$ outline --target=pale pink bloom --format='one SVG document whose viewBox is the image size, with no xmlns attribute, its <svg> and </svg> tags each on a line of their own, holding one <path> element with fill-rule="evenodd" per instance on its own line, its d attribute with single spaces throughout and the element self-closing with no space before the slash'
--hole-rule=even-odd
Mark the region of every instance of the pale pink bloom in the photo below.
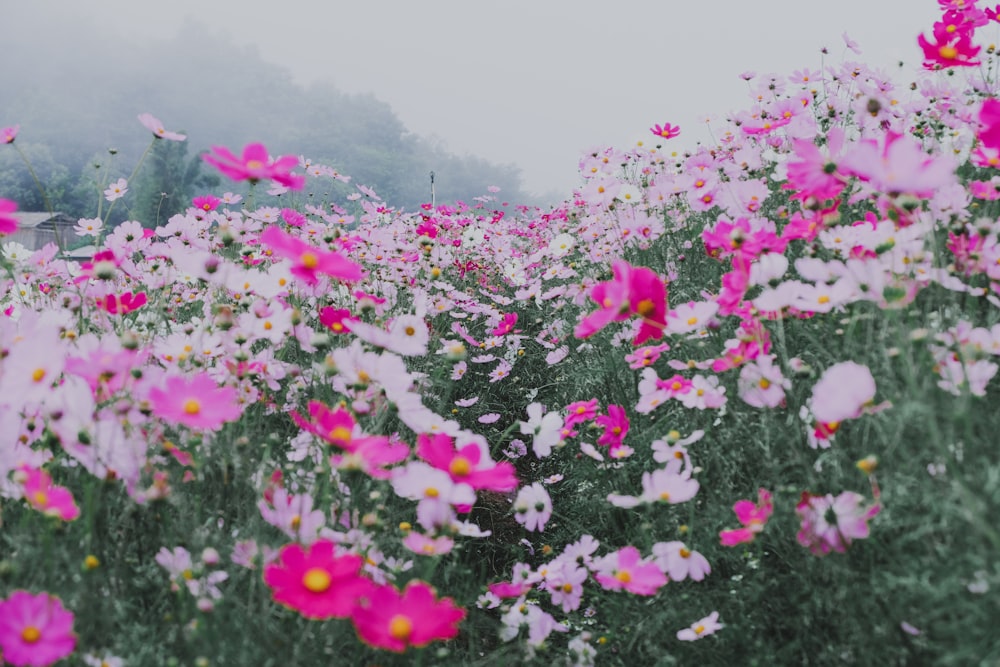
<svg viewBox="0 0 1000 667">
<path fill-rule="evenodd" d="M 656 559 L 656 563 L 664 573 L 668 575 L 672 581 L 681 581 L 689 577 L 694 581 L 700 581 L 711 572 L 711 567 L 703 555 L 696 551 L 689 550 L 683 542 L 677 541 L 655 543 L 651 550 Z"/>
<path fill-rule="evenodd" d="M 929 197 L 935 195 L 935 191 L 957 182 L 955 171 L 957 166 L 955 159 L 946 155 L 931 156 L 927 154 L 916 140 L 909 136 L 888 131 L 881 145 L 873 140 L 860 140 L 844 155 L 839 164 L 840 171 L 860 177 L 880 192 L 894 196 L 903 193 L 911 194 L 918 197 Z"/>
<path fill-rule="evenodd" d="M 683 334 L 695 332 L 704 329 L 718 311 L 718 305 L 715 301 L 691 302 L 677 306 L 667 314 L 666 321 L 667 326 L 666 331 L 673 334 Z"/>
<path fill-rule="evenodd" d="M 421 500 L 428 499 L 460 506 L 475 504 L 475 490 L 468 484 L 454 482 L 447 471 L 437 469 L 426 463 L 419 461 L 412 461 L 403 467 L 394 469 L 392 484 L 397 495 L 412 500 Z"/>
<path fill-rule="evenodd" d="M 313 497 L 306 493 L 293 495 L 283 488 L 279 488 L 274 490 L 270 500 L 264 499 L 257 504 L 263 520 L 280 530 L 289 537 L 303 544 L 310 544 L 318 538 L 321 529 L 325 526 L 326 520 L 325 514 L 319 509 L 313 510 Z"/>
<path fill-rule="evenodd" d="M 403 540 L 403 545 L 416 554 L 428 556 L 443 555 L 451 551 L 454 545 L 454 540 L 447 536 L 441 536 L 436 538 L 432 538 L 424 534 L 412 530 Z"/>
<path fill-rule="evenodd" d="M 583 585 L 589 577 L 589 573 L 587 569 L 577 565 L 575 561 L 565 561 L 557 563 L 554 562 L 545 575 L 545 588 L 550 592 L 552 604 L 561 606 L 563 612 L 568 613 L 579 608 L 582 599 Z"/>
<path fill-rule="evenodd" d="M 526 530 L 542 532 L 552 513 L 552 503 L 549 495 L 542 484 L 536 482 L 529 486 L 522 487 L 513 504 L 515 520 L 524 526 Z"/>
<path fill-rule="evenodd" d="M 127 180 L 123 178 L 120 178 L 105 189 L 104 194 L 107 201 L 111 202 L 121 198 L 128 192 Z"/>
<path fill-rule="evenodd" d="M 854 492 L 844 491 L 835 498 L 831 493 L 821 497 L 804 491 L 801 501 L 796 507 L 796 513 L 801 519 L 801 528 L 797 535 L 798 542 L 808 548 L 814 555 L 823 556 L 831 551 L 844 552 L 853 540 L 867 538 L 869 534 L 868 521 L 880 512 L 881 506 L 877 503 L 867 505 L 863 496 Z"/>
<path fill-rule="evenodd" d="M 153 133 L 155 137 L 162 139 L 177 141 L 182 141 L 186 139 L 186 135 L 179 134 L 175 132 L 165 130 L 162 123 L 149 113 L 145 113 L 138 116 L 138 118 L 143 125 Z"/>
<path fill-rule="evenodd" d="M 776 408 L 784 401 L 786 390 L 791 388 L 791 382 L 783 377 L 780 367 L 774 365 L 775 355 L 761 355 L 755 360 L 742 367 L 738 383 L 740 397 L 749 405 L 760 408 Z"/>
<path fill-rule="evenodd" d="M 99 218 L 88 219 L 80 218 L 73 229 L 78 236 L 98 236 L 104 230 L 104 222 Z"/>
<path fill-rule="evenodd" d="M 697 621 L 689 627 L 677 632 L 677 639 L 683 641 L 694 641 L 706 636 L 713 634 L 725 626 L 718 622 L 719 612 L 715 611 L 708 616 Z"/>
<path fill-rule="evenodd" d="M 562 632 L 567 632 L 569 627 L 556 621 L 552 615 L 545 612 L 536 604 L 527 604 L 525 599 L 521 596 L 501 618 L 503 626 L 500 631 L 500 636 L 503 641 L 509 641 L 517 637 L 522 627 L 528 627 L 528 645 L 539 647 L 553 631 Z"/>
<path fill-rule="evenodd" d="M 836 364 L 827 369 L 813 388 L 810 409 L 817 421 L 821 423 L 838 423 L 843 420 L 856 418 L 861 415 L 865 406 L 873 401 L 876 391 L 875 381 L 869 369 L 865 366 L 849 361 Z"/>
</svg>

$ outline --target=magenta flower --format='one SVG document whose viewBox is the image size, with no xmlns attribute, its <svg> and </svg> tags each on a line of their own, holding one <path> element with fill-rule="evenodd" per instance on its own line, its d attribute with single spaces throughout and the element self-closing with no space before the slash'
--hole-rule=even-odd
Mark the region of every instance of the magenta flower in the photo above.
<svg viewBox="0 0 1000 667">
<path fill-rule="evenodd" d="M 0 143 L 9 144 L 14 142 L 21 126 L 17 125 L 14 125 L 0 129 Z"/>
<path fill-rule="evenodd" d="M 566 408 L 568 414 L 564 421 L 564 428 L 570 428 L 577 424 L 592 420 L 596 417 L 596 413 L 598 406 L 598 399 L 594 398 L 586 401 L 580 401 L 569 404 Z"/>
<path fill-rule="evenodd" d="M 146 293 L 142 292 L 134 295 L 130 292 L 125 292 L 119 296 L 113 294 L 103 297 L 97 297 L 96 302 L 97 306 L 111 314 L 126 314 L 134 311 L 143 306 L 147 303 Z"/>
<path fill-rule="evenodd" d="M 14 667 L 30 666 L 41 667 L 51 665 L 73 653 L 77 639 L 73 631 L 74 614 L 64 608 L 60 599 L 45 593 L 34 595 L 25 591 L 13 591 L 6 600 L 0 601 L 0 655 L 5 664 Z"/>
<path fill-rule="evenodd" d="M 773 511 L 772 497 L 770 492 L 762 487 L 758 491 L 758 500 L 756 504 L 748 500 L 738 500 L 732 508 L 743 528 L 724 530 L 720 532 L 721 545 L 730 547 L 738 544 L 752 542 L 758 533 L 762 531 Z"/>
<path fill-rule="evenodd" d="M 950 67 L 973 66 L 979 65 L 981 61 L 975 59 L 981 49 L 981 46 L 973 46 L 971 40 L 971 32 L 962 32 L 950 33 L 938 29 L 939 24 L 935 24 L 934 36 L 935 42 L 931 42 L 922 34 L 918 36 L 918 43 L 924 54 L 923 68 L 931 70 L 937 70 Z"/>
<path fill-rule="evenodd" d="M 217 168 L 226 176 L 237 181 L 248 180 L 254 184 L 262 180 L 272 180 L 292 190 L 303 189 L 306 177 L 292 174 L 291 170 L 298 166 L 298 159 L 294 156 L 281 156 L 272 161 L 264 145 L 260 143 L 253 143 L 246 146 L 241 157 L 235 155 L 225 147 L 217 146 L 212 147 L 213 154 L 202 155 L 204 160 Z"/>
<path fill-rule="evenodd" d="M 594 575 L 598 582 L 607 590 L 625 590 L 637 595 L 650 596 L 655 594 L 659 588 L 666 584 L 668 580 L 666 576 L 655 563 L 643 561 L 637 548 L 633 546 L 626 546 L 615 553 L 605 556 L 598 565 L 599 571 Z"/>
<path fill-rule="evenodd" d="M 242 411 L 237 401 L 238 393 L 234 387 L 220 387 L 207 373 L 190 377 L 170 376 L 165 379 L 162 387 L 154 387 L 148 392 L 153 414 L 165 421 L 197 429 L 217 430 L 226 422 L 238 419 Z"/>
<path fill-rule="evenodd" d="M 186 139 L 186 135 L 178 134 L 178 133 L 165 130 L 162 123 L 155 117 L 148 113 L 138 115 L 139 121 L 148 129 L 153 133 L 156 138 L 177 141 L 182 141 Z"/>
<path fill-rule="evenodd" d="M 0 199 L 0 234 L 9 234 L 15 232 L 18 226 L 18 220 L 13 214 L 17 208 L 17 203 L 13 201 L 4 199 Z"/>
<path fill-rule="evenodd" d="M 435 640 L 448 640 L 458 635 L 458 624 L 465 618 L 465 610 L 456 606 L 450 598 L 437 599 L 433 588 L 424 582 L 415 580 L 410 582 L 402 593 L 390 585 L 377 587 L 365 603 L 355 609 L 352 617 L 359 639 L 370 646 L 401 653 L 413 646 L 417 647 L 424 646 Z"/>
<path fill-rule="evenodd" d="M 362 277 L 362 267 L 333 251 L 325 251 L 283 231 L 277 227 L 270 227 L 261 234 L 260 241 L 272 247 L 277 256 L 292 259 L 291 273 L 311 285 L 318 283 L 318 274 L 324 274 L 344 281 L 359 281 Z"/>
<path fill-rule="evenodd" d="M 347 618 L 355 612 L 360 598 L 371 596 L 375 585 L 360 574 L 364 558 L 355 554 L 336 555 L 335 544 L 327 539 L 314 542 L 306 551 L 300 544 L 293 543 L 284 546 L 275 562 L 266 567 L 263 576 L 265 582 L 272 590 L 274 601 L 295 610 L 307 618 L 319 620 L 334 618 Z"/>
<path fill-rule="evenodd" d="M 32 468 L 28 466 L 22 466 L 17 476 L 21 481 L 23 489 L 24 498 L 31 507 L 48 515 L 56 517 L 64 521 L 72 521 L 79 517 L 80 511 L 68 489 L 53 484 L 51 476 L 44 470 Z"/>
<path fill-rule="evenodd" d="M 223 202 L 220 199 L 211 195 L 205 195 L 196 197 L 191 200 L 194 207 L 206 212 L 214 211 Z"/>
<path fill-rule="evenodd" d="M 612 267 L 614 278 L 610 281 L 597 284 L 591 291 L 591 297 L 601 308 L 582 319 L 574 331 L 574 335 L 579 338 L 589 337 L 612 322 L 625 320 L 634 314 L 642 318 L 642 323 L 633 344 L 639 345 L 651 338 L 660 338 L 666 325 L 667 291 L 664 282 L 653 270 L 643 267 L 633 267 L 624 261 L 616 261 Z"/>
<path fill-rule="evenodd" d="M 662 125 L 656 124 L 649 130 L 655 135 L 664 139 L 670 139 L 680 135 L 680 130 L 679 126 L 674 126 L 669 123 Z"/>
<path fill-rule="evenodd" d="M 319 322 L 334 334 L 346 334 L 350 332 L 349 323 L 358 321 L 357 318 L 353 317 L 349 309 L 337 309 L 330 307 L 324 307 L 319 313 Z"/>
<path fill-rule="evenodd" d="M 503 336 L 512 331 L 517 322 L 518 318 L 517 313 L 508 313 L 503 316 L 501 321 L 496 328 L 491 331 L 491 334 L 495 336 Z"/>
<path fill-rule="evenodd" d="M 608 446 L 613 450 L 621 446 L 625 437 L 628 432 L 630 424 L 627 414 L 621 406 L 615 405 L 608 405 L 607 415 L 598 416 L 594 421 L 596 425 L 604 427 L 604 431 L 597 441 L 598 445 Z"/>
<path fill-rule="evenodd" d="M 482 489 L 500 492 L 511 491 L 519 486 L 514 466 L 506 462 L 494 463 L 477 444 L 471 443 L 457 449 L 453 438 L 445 434 L 428 435 L 422 434 L 418 436 L 417 455 L 435 468 L 446 471 L 455 484 L 465 483 L 475 489 Z"/>
<path fill-rule="evenodd" d="M 854 492 L 844 491 L 835 498 L 832 494 L 821 496 L 803 492 L 800 503 L 796 507 L 796 513 L 801 519 L 801 528 L 797 535 L 797 540 L 815 555 L 822 556 L 832 551 L 843 552 L 849 547 L 853 540 L 867 538 L 869 534 L 868 521 L 880 512 L 881 506 L 877 503 L 866 505 L 864 497 Z"/>
</svg>

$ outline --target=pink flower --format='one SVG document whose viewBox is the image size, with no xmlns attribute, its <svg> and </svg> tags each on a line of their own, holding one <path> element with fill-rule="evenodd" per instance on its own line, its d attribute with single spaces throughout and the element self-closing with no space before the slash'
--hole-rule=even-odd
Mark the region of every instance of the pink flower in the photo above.
<svg viewBox="0 0 1000 667">
<path fill-rule="evenodd" d="M 651 338 L 660 338 L 666 325 L 667 291 L 664 282 L 654 271 L 644 267 L 633 267 L 624 261 L 616 261 L 612 267 L 614 278 L 610 281 L 597 284 L 591 291 L 591 297 L 601 308 L 582 319 L 573 333 L 577 338 L 587 338 L 614 321 L 624 321 L 634 314 L 642 318 L 642 324 L 632 344 L 639 345 Z"/>
<path fill-rule="evenodd" d="M 656 558 L 656 563 L 664 573 L 668 575 L 671 581 L 682 581 L 689 577 L 694 581 L 702 581 L 706 575 L 711 572 L 711 568 L 707 560 L 703 555 L 696 551 L 689 550 L 683 542 L 677 541 L 656 543 L 651 550 Z"/>
<path fill-rule="evenodd" d="M 866 538 L 869 534 L 868 521 L 880 512 L 881 507 L 877 502 L 870 506 L 864 504 L 865 498 L 856 492 L 844 491 L 835 498 L 830 494 L 823 496 L 803 492 L 800 503 L 796 507 L 796 513 L 801 519 L 801 528 L 797 535 L 797 540 L 815 555 L 822 556 L 832 551 L 844 552 L 853 540 Z"/>
<path fill-rule="evenodd" d="M 347 618 L 355 611 L 360 598 L 371 596 L 374 586 L 371 581 L 360 575 L 363 558 L 355 554 L 335 555 L 335 544 L 328 540 L 318 540 L 306 550 L 299 544 L 289 544 L 283 547 L 276 562 L 266 566 L 263 577 L 265 582 L 272 590 L 274 601 L 297 611 L 307 618 L 319 620 L 331 618 Z"/>
<path fill-rule="evenodd" d="M 51 476 L 45 470 L 22 466 L 17 476 L 21 481 L 25 500 L 31 507 L 48 515 L 56 517 L 64 521 L 73 521 L 79 516 L 80 511 L 68 489 L 53 484 Z"/>
<path fill-rule="evenodd" d="M 739 500 L 733 505 L 733 510 L 743 527 L 738 529 L 724 530 L 720 532 L 721 545 L 730 547 L 738 544 L 752 542 L 756 535 L 762 531 L 773 511 L 773 506 L 770 492 L 761 487 L 758 491 L 758 501 L 756 505 L 748 500 Z"/>
<path fill-rule="evenodd" d="M 0 601 L 0 654 L 4 663 L 13 667 L 31 666 L 40 667 L 50 665 L 72 654 L 75 648 L 77 639 L 73 630 L 74 614 L 64 608 L 60 599 L 47 593 L 33 594 L 19 590 L 13 592 L 6 600 Z"/>
<path fill-rule="evenodd" d="M 410 582 L 401 594 L 394 586 L 382 586 L 375 589 L 368 598 L 367 602 L 354 610 L 352 618 L 359 638 L 368 645 L 396 652 L 403 652 L 411 646 L 424 646 L 435 640 L 448 640 L 458 635 L 458 624 L 465 618 L 465 610 L 456 606 L 450 598 L 437 599 L 433 588 L 424 582 L 415 580 Z"/>
<path fill-rule="evenodd" d="M 335 309 L 331 307 L 324 307 L 319 314 L 319 319 L 320 323 L 332 332 L 336 334 L 346 334 L 350 332 L 349 325 L 344 323 L 357 321 L 357 318 L 353 317 L 349 309 Z"/>
<path fill-rule="evenodd" d="M 126 314 L 134 311 L 143 306 L 147 303 L 146 293 L 142 292 L 134 295 L 130 292 L 126 292 L 118 296 L 113 294 L 103 297 L 96 298 L 96 305 L 111 314 Z"/>
<path fill-rule="evenodd" d="M 495 336 L 503 336 L 512 331 L 518 320 L 518 316 L 517 313 L 508 313 L 503 316 L 502 320 L 497 327 L 492 330 L 491 334 Z"/>
<path fill-rule="evenodd" d="M 14 125 L 0 129 L 0 143 L 9 144 L 14 142 L 21 126 L 17 125 Z"/>
<path fill-rule="evenodd" d="M 663 126 L 656 124 L 649 130 L 655 135 L 664 139 L 670 139 L 680 135 L 680 126 L 674 126 L 666 122 Z"/>
<path fill-rule="evenodd" d="M 677 632 L 677 639 L 683 641 L 694 641 L 706 636 L 713 634 L 724 627 L 722 624 L 718 623 L 719 614 L 716 610 L 708 616 L 696 622 L 689 627 Z"/>
<path fill-rule="evenodd" d="M 193 377 L 170 376 L 165 379 L 162 387 L 153 387 L 149 393 L 149 398 L 154 414 L 168 422 L 198 429 L 218 430 L 225 422 L 237 420 L 241 414 L 241 408 L 237 402 L 238 396 L 237 389 L 230 387 L 219 387 L 209 375 L 204 373 Z"/>
<path fill-rule="evenodd" d="M 598 416 L 594 421 L 596 425 L 603 426 L 605 430 L 596 442 L 599 445 L 609 446 L 612 450 L 622 445 L 624 438 L 628 432 L 630 423 L 625 411 L 621 406 L 615 405 L 609 405 L 607 415 Z"/>
<path fill-rule="evenodd" d="M 222 201 L 218 198 L 210 195 L 205 195 L 192 198 L 192 205 L 202 211 L 208 212 L 216 210 L 216 209 Z"/>
<path fill-rule="evenodd" d="M 446 471 L 455 484 L 467 484 L 473 488 L 504 492 L 517 488 L 518 482 L 514 466 L 506 462 L 494 463 L 477 444 L 471 443 L 457 449 L 455 439 L 445 434 L 428 435 L 422 433 L 418 438 L 416 454 L 435 468 Z"/>
<path fill-rule="evenodd" d="M 4 199 L 0 199 L 0 234 L 9 234 L 15 232 L 18 226 L 18 220 L 13 214 L 17 209 L 17 203 L 13 201 Z"/>
<path fill-rule="evenodd" d="M 596 412 L 598 405 L 598 400 L 596 398 L 585 401 L 580 401 L 569 404 L 566 408 L 568 414 L 564 421 L 564 428 L 569 428 L 576 424 L 592 420 L 596 417 Z"/>
<path fill-rule="evenodd" d="M 842 171 L 859 177 L 881 192 L 891 195 L 905 193 L 920 197 L 929 197 L 942 188 L 954 184 L 957 180 L 955 173 L 956 162 L 951 158 L 942 154 L 936 157 L 928 155 L 914 139 L 890 131 L 886 133 L 882 147 L 873 140 L 858 141 L 843 157 L 839 166 Z"/>
<path fill-rule="evenodd" d="M 873 401 L 876 391 L 875 381 L 869 369 L 865 366 L 849 361 L 836 364 L 827 369 L 813 388 L 810 409 L 817 421 L 825 424 L 838 423 L 846 419 L 852 419 L 860 416 L 865 406 Z"/>
<path fill-rule="evenodd" d="M 278 256 L 290 259 L 294 262 L 290 272 L 312 286 L 318 282 L 318 274 L 324 274 L 344 281 L 356 281 L 362 279 L 362 267 L 334 251 L 325 251 L 283 231 L 277 227 L 270 227 L 261 234 L 260 240 L 271 247 Z"/>
<path fill-rule="evenodd" d="M 138 118 L 143 125 L 153 133 L 156 138 L 177 141 L 182 141 L 186 139 L 186 135 L 184 135 L 165 130 L 162 123 L 159 120 L 147 112 L 138 116 Z"/>
<path fill-rule="evenodd" d="M 950 33 L 938 29 L 939 24 L 935 24 L 934 36 L 935 42 L 931 42 L 922 34 L 918 36 L 918 43 L 923 51 L 925 59 L 923 65 L 924 69 L 935 70 L 949 67 L 962 66 L 974 66 L 979 65 L 980 61 L 975 59 L 982 47 L 971 45 L 971 32 L 960 32 Z"/>
<path fill-rule="evenodd" d="M 306 177 L 292 174 L 291 170 L 298 165 L 298 159 L 294 156 L 281 156 L 272 162 L 264 145 L 260 143 L 253 143 L 246 146 L 241 157 L 237 157 L 225 147 L 217 146 L 212 147 L 213 154 L 204 154 L 203 159 L 220 170 L 223 174 L 234 180 L 249 180 L 252 184 L 262 180 L 272 180 L 290 189 L 298 190 L 304 187 Z"/>
<path fill-rule="evenodd" d="M 437 538 L 432 538 L 424 534 L 412 530 L 403 540 L 403 545 L 413 552 L 425 556 L 441 555 L 449 553 L 452 549 L 454 545 L 454 540 L 447 536 L 441 536 Z"/>
<path fill-rule="evenodd" d="M 606 555 L 597 565 L 598 572 L 594 575 L 598 582 L 607 590 L 625 590 L 637 595 L 650 596 L 655 594 L 659 588 L 667 583 L 667 578 L 655 563 L 643 561 L 637 548 L 633 546 L 627 546 L 612 554 Z"/>
</svg>

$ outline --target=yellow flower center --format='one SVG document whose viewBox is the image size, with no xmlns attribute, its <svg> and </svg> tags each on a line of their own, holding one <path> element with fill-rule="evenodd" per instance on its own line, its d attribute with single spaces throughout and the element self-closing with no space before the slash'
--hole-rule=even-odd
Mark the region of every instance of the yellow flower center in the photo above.
<svg viewBox="0 0 1000 667">
<path fill-rule="evenodd" d="M 705 632 L 706 629 L 704 625 L 700 624 L 696 626 L 695 626 L 694 630 L 697 635 L 700 635 Z"/>
<path fill-rule="evenodd" d="M 435 498 L 439 497 L 440 493 L 435 487 L 427 487 L 424 492 L 425 497 L 430 498 Z"/>
<path fill-rule="evenodd" d="M 655 305 L 651 299 L 642 299 L 637 305 L 636 310 L 639 315 L 644 317 L 652 313 L 655 309 Z"/>
<path fill-rule="evenodd" d="M 397 614 L 390 619 L 389 628 L 389 633 L 392 638 L 401 641 L 407 641 L 411 636 L 413 629 L 413 622 L 406 616 Z"/>
<path fill-rule="evenodd" d="M 697 317 L 692 317 L 687 320 L 687 325 L 695 325 L 698 321 Z"/>
<path fill-rule="evenodd" d="M 303 586 L 312 593 L 324 593 L 331 587 L 331 578 L 328 572 L 319 568 L 312 568 L 307 571 L 303 577 L 302 582 Z"/>
<path fill-rule="evenodd" d="M 28 625 L 21 631 L 21 638 L 25 643 L 32 644 L 40 640 L 41 636 L 41 632 L 36 626 Z"/>
<path fill-rule="evenodd" d="M 332 429 L 328 435 L 328 440 L 339 442 L 349 442 L 351 439 L 351 430 L 343 426 L 338 426 Z"/>
<path fill-rule="evenodd" d="M 664 491 L 659 494 L 660 501 L 661 500 L 666 502 L 670 500 L 670 496 L 669 492 L 665 491 Z"/>
<path fill-rule="evenodd" d="M 573 589 L 573 585 L 568 582 L 563 584 L 561 588 L 564 593 L 571 593 Z"/>
<path fill-rule="evenodd" d="M 197 415 L 201 410 L 201 406 L 198 400 L 193 398 L 189 398 L 184 402 L 183 407 L 184 412 L 191 415 Z"/>
<path fill-rule="evenodd" d="M 946 45 L 939 48 L 939 54 L 941 58 L 947 60 L 951 60 L 956 58 L 958 54 L 958 50 L 952 46 Z"/>
<path fill-rule="evenodd" d="M 48 501 L 48 497 L 45 491 L 40 490 L 32 493 L 32 499 L 36 505 L 43 506 L 47 505 Z"/>
<path fill-rule="evenodd" d="M 32 374 L 32 380 L 37 383 L 42 381 L 46 374 L 45 370 L 42 368 L 37 368 Z"/>
<path fill-rule="evenodd" d="M 766 390 L 770 387 L 771 384 L 770 381 L 765 378 L 763 378 L 759 381 L 759 385 L 761 389 Z"/>
<path fill-rule="evenodd" d="M 631 574 L 627 571 L 620 571 L 615 574 L 615 578 L 621 582 L 626 584 L 631 581 Z"/>
<path fill-rule="evenodd" d="M 679 555 L 683 558 L 689 558 L 691 554 L 690 550 L 689 550 L 685 548 L 681 548 L 679 551 Z"/>
<path fill-rule="evenodd" d="M 257 160 L 250 160 L 245 163 L 246 168 L 254 170 L 259 169 L 264 165 L 261 161 Z"/>
<path fill-rule="evenodd" d="M 305 268 L 310 269 L 315 269 L 318 265 L 318 258 L 315 253 L 309 251 L 305 251 L 302 255 L 300 259 L 301 263 Z"/>
<path fill-rule="evenodd" d="M 405 334 L 408 336 L 414 336 L 416 332 L 415 328 L 411 326 L 407 326 L 404 330 Z"/>
<path fill-rule="evenodd" d="M 472 468 L 470 461 L 466 458 L 462 456 L 457 456 L 449 463 L 449 473 L 455 476 L 459 476 L 460 477 L 469 475 Z"/>
</svg>

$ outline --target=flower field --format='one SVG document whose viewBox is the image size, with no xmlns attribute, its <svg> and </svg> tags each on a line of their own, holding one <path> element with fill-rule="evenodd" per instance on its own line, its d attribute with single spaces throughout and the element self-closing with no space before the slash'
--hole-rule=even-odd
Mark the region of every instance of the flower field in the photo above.
<svg viewBox="0 0 1000 667">
<path fill-rule="evenodd" d="M 264 144 L 213 148 L 202 159 L 226 178 L 226 192 L 204 192 L 170 220 L 105 225 L 112 207 L 129 205 L 129 179 L 108 177 L 99 187 L 95 218 L 79 220 L 73 236 L 96 247 L 86 262 L 66 259 L 66 238 L 35 251 L 4 244 L 0 340 L 0 664 L 19 665 L 716 665 L 971 665 L 1000 663 L 1000 453 L 1000 394 L 1000 109 L 996 53 L 983 36 L 996 33 L 997 11 L 959 0 L 940 0 L 942 18 L 914 41 L 925 68 L 911 83 L 851 60 L 774 76 L 746 72 L 749 106 L 729 116 L 714 144 L 685 149 L 680 127 L 656 124 L 638 147 L 598 149 L 580 158 L 580 187 L 550 210 L 515 205 L 492 187 L 474 200 L 397 210 L 370 188 L 306 157 L 271 155 Z M 146 112 L 134 129 L 151 133 L 151 146 L 188 139 Z M 0 198 L 0 234 L 17 231 L 17 203 Z M 23 122 L 0 130 L 0 150 L 17 150 Z"/>
</svg>

